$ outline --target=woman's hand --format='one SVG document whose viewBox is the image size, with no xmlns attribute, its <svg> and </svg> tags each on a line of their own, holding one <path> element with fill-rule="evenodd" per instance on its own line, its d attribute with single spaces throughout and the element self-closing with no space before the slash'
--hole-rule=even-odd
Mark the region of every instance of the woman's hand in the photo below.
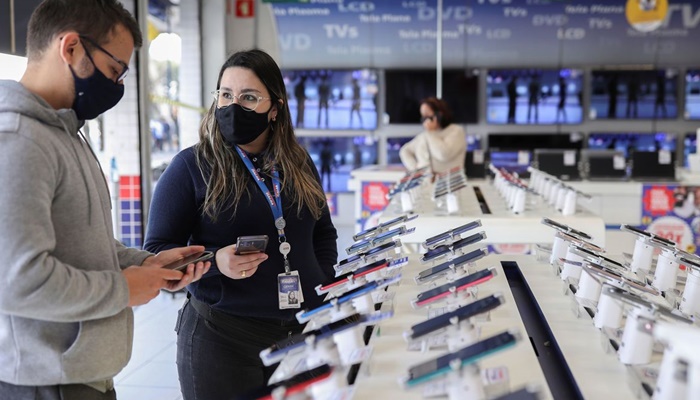
<svg viewBox="0 0 700 400">
<path fill-rule="evenodd" d="M 230 278 L 235 280 L 248 278 L 254 274 L 257 270 L 259 265 L 269 257 L 264 253 L 257 253 L 242 255 L 236 255 L 235 252 L 236 247 L 235 244 L 220 249 L 216 254 L 216 258 L 217 266 L 221 273 Z"/>
</svg>

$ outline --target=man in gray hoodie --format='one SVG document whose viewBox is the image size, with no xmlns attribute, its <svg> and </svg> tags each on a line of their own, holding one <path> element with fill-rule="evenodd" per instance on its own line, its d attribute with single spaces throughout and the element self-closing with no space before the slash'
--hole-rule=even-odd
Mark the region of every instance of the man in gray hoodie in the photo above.
<svg viewBox="0 0 700 400">
<path fill-rule="evenodd" d="M 190 264 L 185 273 L 160 267 L 205 249 L 200 245 L 168 250 L 155 255 L 123 246 L 114 239 L 108 189 L 104 176 L 94 155 L 79 130 L 85 120 L 94 118 L 118 103 L 124 92 L 123 83 L 134 47 L 141 45 L 141 34 L 136 22 L 117 0 L 46 0 L 33 12 L 28 29 L 28 67 L 20 82 L 0 80 L 0 296 L 0 399 L 85 400 L 116 398 L 112 378 L 125 366 L 131 355 L 133 332 L 133 315 L 130 307 L 148 302 L 163 289 L 176 290 L 201 277 L 209 267 L 209 263 Z"/>
</svg>

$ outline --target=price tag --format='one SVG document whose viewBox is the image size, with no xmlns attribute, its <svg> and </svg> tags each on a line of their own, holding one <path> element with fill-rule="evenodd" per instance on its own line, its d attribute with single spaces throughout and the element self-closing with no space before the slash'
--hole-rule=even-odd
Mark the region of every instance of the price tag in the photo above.
<svg viewBox="0 0 700 400">
<path fill-rule="evenodd" d="M 428 319 L 431 319 L 444 314 L 448 311 L 447 307 L 439 307 L 431 309 L 428 312 Z"/>
<path fill-rule="evenodd" d="M 659 150 L 658 155 L 658 161 L 660 165 L 667 165 L 671 163 L 671 155 L 670 151 L 666 150 Z"/>
<path fill-rule="evenodd" d="M 527 151 L 519 151 L 518 153 L 517 160 L 517 164 L 520 165 L 529 165 L 530 163 L 530 153 Z"/>
<path fill-rule="evenodd" d="M 621 170 L 625 169 L 626 164 L 624 156 L 620 155 L 614 155 L 613 158 L 613 168 L 616 170 Z"/>
<path fill-rule="evenodd" d="M 574 166 L 576 163 L 576 152 L 574 151 L 565 151 L 563 155 L 563 162 L 564 166 Z"/>
<path fill-rule="evenodd" d="M 479 165 L 480 164 L 484 164 L 484 154 L 483 150 L 478 149 L 473 151 L 473 164 Z"/>
</svg>

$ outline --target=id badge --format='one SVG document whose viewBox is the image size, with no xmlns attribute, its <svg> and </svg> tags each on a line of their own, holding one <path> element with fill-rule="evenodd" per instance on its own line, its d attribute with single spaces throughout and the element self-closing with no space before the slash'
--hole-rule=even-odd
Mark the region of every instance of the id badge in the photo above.
<svg viewBox="0 0 700 400">
<path fill-rule="evenodd" d="M 288 273 L 282 273 L 278 275 L 278 301 L 280 309 L 297 309 L 301 308 L 301 304 L 304 301 L 298 271 L 292 271 Z"/>
</svg>

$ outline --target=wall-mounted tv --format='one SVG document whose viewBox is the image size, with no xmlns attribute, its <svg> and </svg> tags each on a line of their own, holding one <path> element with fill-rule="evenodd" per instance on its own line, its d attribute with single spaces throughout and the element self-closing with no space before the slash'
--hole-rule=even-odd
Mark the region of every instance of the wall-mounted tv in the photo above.
<svg viewBox="0 0 700 400">
<path fill-rule="evenodd" d="M 580 124 L 582 120 L 582 103 L 583 71 L 576 69 L 499 69 L 489 71 L 487 77 L 487 102 L 486 106 L 487 122 L 493 124 Z"/>
<path fill-rule="evenodd" d="M 386 102 L 385 110 L 389 117 L 389 123 L 420 123 L 420 114 L 419 110 L 422 99 L 436 95 L 436 70 L 385 70 Z M 454 122 L 461 123 L 478 123 L 478 70 L 464 69 L 450 69 L 443 71 L 443 98 L 449 105 L 454 115 Z"/>
<path fill-rule="evenodd" d="M 685 101 L 685 119 L 700 119 L 700 69 L 688 69 L 686 72 Z"/>
<path fill-rule="evenodd" d="M 627 159 L 632 151 L 645 152 L 655 152 L 661 150 L 666 150 L 672 152 L 676 152 L 676 135 L 671 133 L 591 133 L 588 137 L 588 149 L 610 149 L 623 152 Z"/>
<path fill-rule="evenodd" d="M 378 160 L 378 148 L 376 140 L 370 136 L 340 137 L 316 137 L 304 136 L 298 138 L 299 143 L 306 148 L 318 170 L 321 177 L 323 187 L 326 192 L 343 192 L 348 191 L 347 184 L 352 170 L 363 166 L 376 164 Z"/>
<path fill-rule="evenodd" d="M 592 71 L 591 82 L 590 119 L 670 119 L 677 118 L 678 112 L 676 93 L 678 82 L 678 71 L 674 69 L 660 69 L 656 70 L 602 70 Z"/>
<path fill-rule="evenodd" d="M 379 91 L 377 75 L 376 71 L 371 69 L 345 70 L 329 69 L 320 70 L 281 70 L 288 95 L 292 122 L 296 128 L 307 129 L 352 130 L 373 130 L 377 128 L 377 98 Z"/>
<path fill-rule="evenodd" d="M 488 147 L 492 149 L 505 150 L 513 150 L 556 149 L 582 149 L 584 142 L 583 134 L 577 133 L 532 134 L 526 133 L 492 133 L 488 135 Z"/>
</svg>

